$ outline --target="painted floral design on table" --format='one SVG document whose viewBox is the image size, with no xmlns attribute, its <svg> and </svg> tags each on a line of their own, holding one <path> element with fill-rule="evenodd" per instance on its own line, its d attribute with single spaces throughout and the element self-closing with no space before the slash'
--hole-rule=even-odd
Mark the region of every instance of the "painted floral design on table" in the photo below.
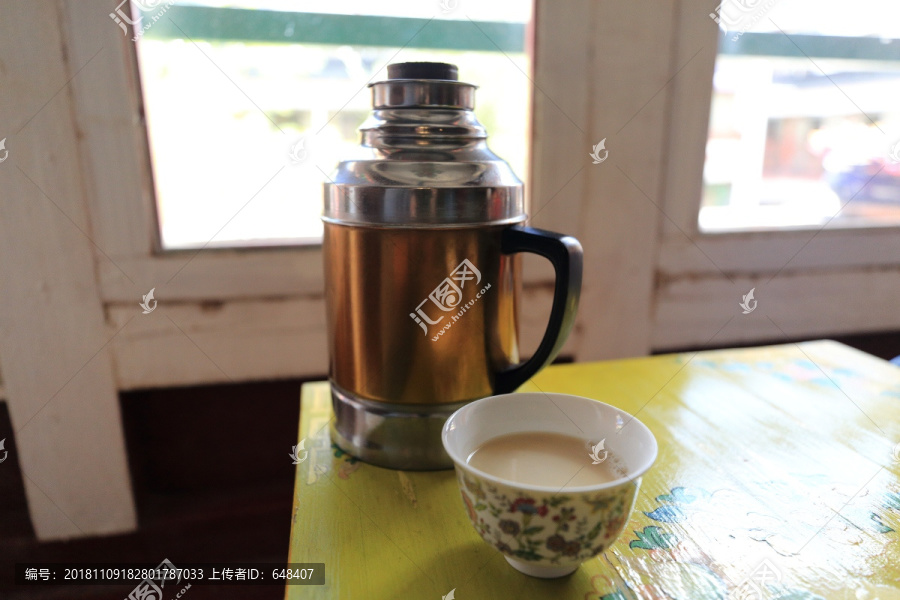
<svg viewBox="0 0 900 600">
<path fill-rule="evenodd" d="M 311 453 L 313 458 L 309 462 L 309 476 L 306 484 L 314 484 L 337 466 L 337 477 L 343 480 L 348 480 L 351 474 L 361 468 L 362 462 L 357 458 L 347 453 L 330 441 L 330 448 L 322 438 L 316 438 Z M 332 456 L 337 460 L 331 460 Z"/>
<path fill-rule="evenodd" d="M 457 471 L 463 501 L 470 519 L 481 536 L 506 555 L 525 561 L 548 561 L 553 564 L 570 563 L 589 558 L 605 550 L 624 528 L 636 489 L 633 485 L 630 489 L 617 488 L 599 493 L 558 495 L 533 495 L 510 488 L 485 484 Z M 585 503 L 591 507 L 589 515 L 577 518 L 575 506 Z"/>
<path fill-rule="evenodd" d="M 636 596 L 643 598 L 683 598 L 683 590 L 690 590 L 690 597 L 725 599 L 756 596 L 740 594 L 754 590 L 773 600 L 823 600 L 816 590 L 806 589 L 796 576 L 807 568 L 800 555 L 795 552 L 809 537 L 808 530 L 820 523 L 813 511 L 806 515 L 807 524 L 794 519 L 790 524 L 755 510 L 746 499 L 724 488 L 711 492 L 698 488 L 676 487 L 656 497 L 653 505 L 637 511 L 627 526 L 634 538 L 624 534 L 616 548 L 601 557 L 612 574 L 626 574 L 627 583 L 621 577 L 591 576 L 591 589 L 584 594 L 585 600 L 617 600 Z M 835 518 L 832 526 L 821 532 L 824 541 L 844 544 L 854 530 L 866 537 L 881 533 L 883 544 L 873 545 L 873 557 L 885 550 L 889 538 L 897 534 L 887 523 L 894 523 L 900 511 L 900 494 L 888 490 L 861 507 L 845 506 L 846 515 Z M 753 570 L 759 566 L 749 557 L 755 554 L 753 548 L 739 538 L 773 551 L 782 578 L 766 582 L 752 581 Z M 873 574 L 863 571 L 855 572 L 851 566 L 839 562 L 831 566 L 852 588 L 859 598 L 875 598 L 858 591 L 884 590 L 877 582 L 867 581 Z M 802 502 L 808 505 L 810 494 L 772 482 L 767 482 L 771 495 L 787 506 Z M 797 477 L 809 486 L 819 479 L 815 476 Z M 702 536 L 681 534 L 691 530 L 702 532 Z M 799 538 L 787 532 L 799 528 Z M 648 526 L 641 513 L 655 523 Z M 621 548 L 627 539 L 628 550 Z"/>
<path fill-rule="evenodd" d="M 359 459 L 351 455 L 339 448 L 336 444 L 332 443 L 331 445 L 335 458 L 340 459 L 345 459 L 340 462 L 338 477 L 345 480 L 349 479 L 349 475 L 359 469 L 361 465 Z"/>
</svg>

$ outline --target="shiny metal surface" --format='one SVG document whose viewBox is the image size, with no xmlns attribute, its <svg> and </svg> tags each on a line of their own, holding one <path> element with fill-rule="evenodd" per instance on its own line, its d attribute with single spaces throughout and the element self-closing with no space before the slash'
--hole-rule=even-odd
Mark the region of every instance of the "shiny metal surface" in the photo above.
<svg viewBox="0 0 900 600">
<path fill-rule="evenodd" d="M 362 145 L 356 157 L 341 162 L 325 184 L 323 220 L 334 223 L 379 225 L 387 227 L 462 226 L 477 224 L 511 224 L 525 219 L 523 185 L 505 161 L 491 152 L 486 143 L 487 134 L 469 107 L 450 107 L 441 104 L 428 106 L 378 108 L 361 127 Z M 448 81 L 401 80 L 373 84 L 375 102 L 382 84 L 420 87 L 426 90 L 442 86 L 460 93 L 475 86 Z M 424 100 L 442 101 L 431 92 L 422 91 Z"/>
<path fill-rule="evenodd" d="M 384 227 L 427 228 L 436 226 L 449 227 L 468 227 L 480 225 L 514 224 L 526 220 L 526 215 L 522 212 L 523 198 L 521 189 L 501 188 L 445 188 L 441 189 L 425 186 L 401 189 L 396 188 L 355 186 L 350 188 L 326 185 L 325 197 L 326 207 L 325 222 L 341 224 L 355 224 Z"/>
<path fill-rule="evenodd" d="M 474 108 L 474 93 L 477 86 L 463 82 L 444 80 L 421 80 L 403 79 L 401 80 L 389 80 L 373 83 L 368 86 L 372 89 L 373 107 L 377 109 L 392 107 L 448 107 L 466 109 L 470 110 Z"/>
<path fill-rule="evenodd" d="M 502 227 L 471 227 L 467 229 L 386 229 L 325 223 L 324 235 L 325 257 L 326 310 L 330 347 L 330 381 L 359 398 L 395 404 L 440 405 L 472 400 L 492 394 L 495 373 L 519 361 L 518 351 L 515 273 L 517 257 L 500 253 Z M 465 259 L 481 276 L 454 285 L 461 286 L 454 310 L 442 310 L 429 297 Z"/>
<path fill-rule="evenodd" d="M 374 111 L 372 116 L 360 126 L 363 145 L 378 149 L 392 157 L 428 157 L 429 153 L 445 150 L 457 150 L 453 155 L 430 155 L 432 159 L 449 159 L 449 162 L 480 161 L 486 158 L 492 161 L 503 162 L 494 155 L 485 155 L 486 147 L 482 143 L 487 137 L 487 133 L 472 111 L 441 108 L 405 108 L 387 108 Z M 516 184 L 519 180 L 508 176 L 513 174 L 509 170 L 506 174 L 509 184 Z"/>
<path fill-rule="evenodd" d="M 468 402 L 440 405 L 403 405 L 368 401 L 354 396 L 332 383 L 331 387 L 332 403 L 335 419 L 331 427 L 331 440 L 343 450 L 369 463 L 389 468 L 411 470 L 451 469 L 454 465 L 440 442 L 440 432 L 446 420 L 453 412 Z"/>
</svg>

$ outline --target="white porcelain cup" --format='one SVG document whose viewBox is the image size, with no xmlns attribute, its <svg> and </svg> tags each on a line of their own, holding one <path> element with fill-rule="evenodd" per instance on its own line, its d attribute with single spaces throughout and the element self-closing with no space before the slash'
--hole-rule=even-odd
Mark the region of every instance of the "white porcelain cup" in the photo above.
<svg viewBox="0 0 900 600">
<path fill-rule="evenodd" d="M 510 565 L 526 575 L 545 578 L 560 577 L 574 572 L 582 562 L 603 552 L 610 547 L 625 527 L 634 505 L 641 477 L 652 465 L 657 455 L 657 441 L 646 426 L 626 412 L 596 400 L 563 394 L 531 392 L 488 397 L 468 404 L 451 415 L 442 431 L 443 445 L 454 463 L 462 498 L 470 520 L 483 539 L 503 553 Z M 617 477 L 608 483 L 579 487 L 520 484 L 474 468 L 467 463 L 468 457 L 485 442 L 503 435 L 529 432 L 551 432 L 582 439 L 585 443 L 585 468 L 592 466 L 596 457 L 601 457 Z M 603 439 L 603 451 L 589 453 Z"/>
</svg>

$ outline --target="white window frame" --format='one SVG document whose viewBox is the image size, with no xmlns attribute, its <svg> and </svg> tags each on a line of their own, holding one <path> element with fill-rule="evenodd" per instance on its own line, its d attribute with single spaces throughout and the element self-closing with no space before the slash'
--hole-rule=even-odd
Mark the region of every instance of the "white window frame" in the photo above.
<svg viewBox="0 0 900 600">
<path fill-rule="evenodd" d="M 733 233 L 700 233 L 697 222 L 710 109 L 710 101 L 698 102 L 698 97 L 710 98 L 719 31 L 708 15 L 711 4 L 700 0 L 684 0 L 676 24 L 674 63 L 685 67 L 673 81 L 664 184 L 660 190 L 662 217 L 653 318 L 654 324 L 649 346 L 655 350 L 781 340 L 900 329 L 900 313 L 895 306 L 900 290 L 900 227 L 823 228 Z M 719 331 L 745 294 L 753 288 L 763 318 L 736 318 Z"/>
</svg>

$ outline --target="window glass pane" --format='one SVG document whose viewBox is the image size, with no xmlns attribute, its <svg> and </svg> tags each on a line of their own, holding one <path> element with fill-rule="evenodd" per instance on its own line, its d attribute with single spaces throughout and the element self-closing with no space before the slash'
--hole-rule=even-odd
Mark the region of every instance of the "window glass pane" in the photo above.
<svg viewBox="0 0 900 600">
<path fill-rule="evenodd" d="M 146 28 L 137 43 L 162 244 L 165 249 L 229 246 L 319 243 L 321 232 L 322 183 L 338 161 L 351 155 L 359 143 L 358 127 L 370 113 L 370 92 L 365 84 L 385 78 L 388 62 L 443 61 L 459 65 L 460 79 L 479 85 L 475 112 L 490 134 L 489 144 L 523 178 L 526 172 L 530 64 L 524 50 L 524 25 L 530 17 L 530 3 L 524 0 L 467 6 L 460 0 L 391 3 L 333 2 L 295 13 L 298 3 L 292 1 L 222 2 L 165 3 L 149 0 L 135 4 Z"/>
<path fill-rule="evenodd" d="M 715 71 L 699 224 L 702 231 L 795 228 L 879 226 L 900 225 L 900 2 L 877 0 L 852 2 L 793 0 L 778 2 L 758 0 L 725 0 L 710 16 L 722 29 Z"/>
</svg>

